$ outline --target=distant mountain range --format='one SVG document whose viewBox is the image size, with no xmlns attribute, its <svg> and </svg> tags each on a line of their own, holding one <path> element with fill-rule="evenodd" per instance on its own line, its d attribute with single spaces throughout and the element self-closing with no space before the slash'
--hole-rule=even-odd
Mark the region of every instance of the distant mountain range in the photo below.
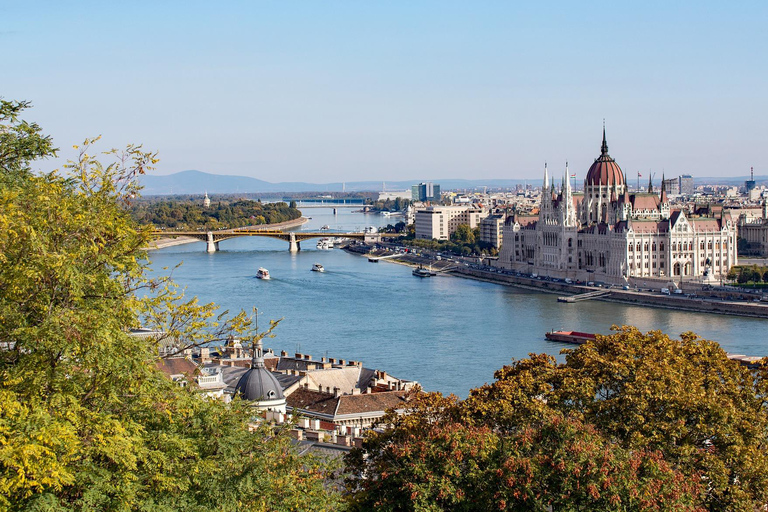
<svg viewBox="0 0 768 512">
<path fill-rule="evenodd" d="M 273 183 L 251 177 L 230 175 L 217 175 L 194 170 L 188 170 L 168 175 L 160 176 L 145 175 L 140 179 L 144 187 L 143 195 L 174 195 L 201 194 L 205 192 L 212 194 L 263 193 L 286 192 L 337 192 L 382 191 L 382 181 L 367 181 L 324 183 L 290 182 L 281 182 Z M 470 190 L 484 187 L 493 188 L 513 188 L 519 184 L 528 183 L 539 184 L 540 178 L 532 180 L 508 179 L 443 179 L 430 180 L 440 185 L 442 190 Z M 713 177 L 695 179 L 695 184 L 741 185 L 748 177 Z M 410 189 L 410 186 L 426 180 L 411 180 L 407 181 L 385 181 L 386 190 L 393 191 Z M 768 181 L 768 176 L 754 176 L 759 185 Z"/>
<path fill-rule="evenodd" d="M 173 174 L 161 176 L 145 175 L 140 179 L 144 188 L 142 195 L 172 195 L 201 194 L 207 191 L 210 194 L 263 193 L 278 192 L 336 192 L 382 191 L 382 181 L 367 181 L 323 183 L 291 182 L 283 182 L 273 183 L 251 177 L 228 175 L 216 175 L 194 170 L 188 170 Z M 513 179 L 467 180 L 447 179 L 445 180 L 430 180 L 441 185 L 441 189 L 471 189 L 480 187 L 497 188 L 511 188 L 526 181 Z M 406 190 L 423 180 L 411 180 L 407 181 L 385 181 L 386 189 L 391 191 Z"/>
</svg>

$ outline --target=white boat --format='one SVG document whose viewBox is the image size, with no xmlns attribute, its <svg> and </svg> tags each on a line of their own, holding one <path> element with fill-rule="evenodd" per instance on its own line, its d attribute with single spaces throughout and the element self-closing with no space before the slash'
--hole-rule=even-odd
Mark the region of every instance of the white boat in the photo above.
<svg viewBox="0 0 768 512">
<path fill-rule="evenodd" d="M 324 230 L 329 230 L 330 228 L 330 226 L 328 225 L 324 225 L 319 229 Z"/>
<path fill-rule="evenodd" d="M 321 272 L 325 272 L 324 266 L 318 263 L 313 264 L 311 271 Z"/>
<path fill-rule="evenodd" d="M 256 278 L 265 280 L 269 280 L 270 279 L 270 275 L 268 270 L 262 267 L 260 267 L 257 271 Z"/>
<path fill-rule="evenodd" d="M 318 242 L 316 246 L 318 250 L 328 250 L 333 249 L 334 245 L 333 241 L 331 239 L 327 238 L 323 238 L 318 241 Z"/>
</svg>

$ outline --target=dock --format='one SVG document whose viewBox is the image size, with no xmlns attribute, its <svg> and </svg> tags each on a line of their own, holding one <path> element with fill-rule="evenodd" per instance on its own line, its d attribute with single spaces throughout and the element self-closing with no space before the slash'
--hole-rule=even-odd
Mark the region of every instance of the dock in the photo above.
<svg viewBox="0 0 768 512">
<path fill-rule="evenodd" d="M 604 297 L 610 295 L 612 291 L 606 290 L 598 290 L 571 296 L 561 296 L 557 298 L 558 302 L 571 303 Z"/>
</svg>

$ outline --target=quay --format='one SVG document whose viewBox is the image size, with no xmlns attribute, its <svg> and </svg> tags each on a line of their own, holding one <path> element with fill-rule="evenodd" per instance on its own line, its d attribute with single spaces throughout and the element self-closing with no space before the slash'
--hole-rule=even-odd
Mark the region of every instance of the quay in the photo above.
<svg viewBox="0 0 768 512">
<path fill-rule="evenodd" d="M 611 292 L 607 290 L 600 290 L 596 291 L 592 291 L 579 294 L 571 296 L 561 296 L 556 299 L 560 302 L 569 303 L 573 303 L 586 300 L 594 299 L 610 295 Z"/>
<path fill-rule="evenodd" d="M 536 277 L 466 262 L 458 258 L 459 262 L 449 259 L 435 260 L 428 256 L 406 253 L 388 260 L 414 266 L 431 264 L 433 270 L 450 275 L 560 295 L 569 294 L 576 296 L 587 293 L 600 292 L 591 299 L 602 301 L 703 313 L 708 313 L 768 319 L 768 303 L 756 301 L 755 295 L 727 290 L 715 290 L 703 292 L 695 296 L 680 294 L 669 295 L 645 291 L 624 290 L 620 288 L 606 288 L 568 283 L 564 281 L 548 280 L 540 276 Z M 345 249 L 362 255 L 372 252 L 370 246 L 359 244 L 352 244 Z M 381 249 L 381 255 L 392 254 L 385 249 Z"/>
</svg>

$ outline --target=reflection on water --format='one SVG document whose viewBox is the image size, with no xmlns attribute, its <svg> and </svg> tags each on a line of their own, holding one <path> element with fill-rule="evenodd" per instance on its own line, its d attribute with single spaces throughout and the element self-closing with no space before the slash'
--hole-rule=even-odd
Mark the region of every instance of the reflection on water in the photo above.
<svg viewBox="0 0 768 512">
<path fill-rule="evenodd" d="M 384 262 L 373 265 L 364 258 L 338 250 L 316 251 L 314 239 L 304 242 L 301 253 L 291 254 L 285 241 L 257 238 L 241 238 L 220 242 L 221 252 L 208 255 L 202 242 L 152 252 L 153 268 L 172 267 L 183 260 L 183 265 L 173 273 L 175 280 L 203 302 L 215 302 L 232 311 L 257 307 L 267 319 L 285 318 L 267 345 L 279 350 L 363 361 L 366 366 L 385 370 L 399 377 L 419 380 L 425 388 L 466 396 L 469 389 L 493 380 L 493 372 L 514 358 L 522 358 L 533 352 L 557 353 L 567 346 L 546 341 L 543 333 L 553 328 L 608 333 L 612 324 L 632 324 L 643 330 L 659 329 L 675 336 L 689 330 L 719 342 L 729 351 L 754 355 L 768 354 L 768 338 L 764 333 L 768 323 L 762 320 L 674 311 L 592 301 L 569 304 L 558 303 L 554 295 L 446 276 L 427 279 L 414 278 L 407 267 Z M 339 231 L 361 230 L 367 226 L 379 226 L 395 222 L 380 215 L 365 215 L 341 208 L 336 216 L 325 209 L 306 209 L 303 214 L 313 217 L 301 230 L 315 230 L 326 224 Z M 272 279 L 266 282 L 254 278 L 258 266 L 269 268 Z M 313 262 L 325 266 L 326 273 L 311 272 Z"/>
</svg>

